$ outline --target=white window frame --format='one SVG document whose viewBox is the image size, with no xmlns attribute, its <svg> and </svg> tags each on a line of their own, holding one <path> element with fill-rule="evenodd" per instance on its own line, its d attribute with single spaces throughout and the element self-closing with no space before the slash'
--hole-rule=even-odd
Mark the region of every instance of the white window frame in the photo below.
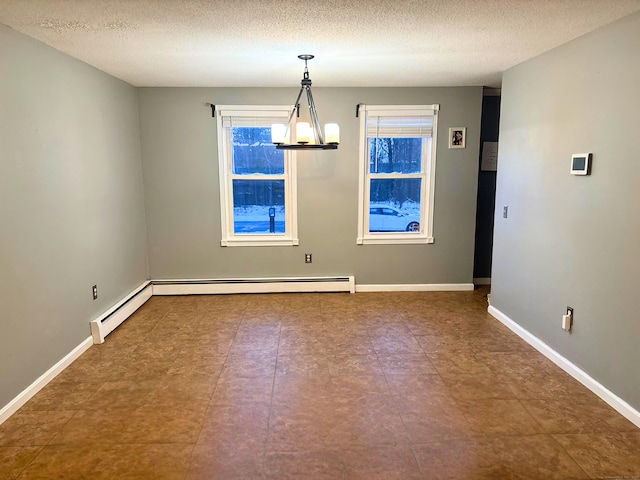
<svg viewBox="0 0 640 480">
<path fill-rule="evenodd" d="M 357 244 L 427 244 L 434 243 L 433 228 L 437 139 L 437 123 L 439 108 L 439 104 L 427 105 L 369 105 L 359 104 L 360 128 L 359 171 L 359 199 Z M 381 116 L 393 116 L 402 117 L 429 116 L 433 117 L 433 126 L 429 141 L 423 141 L 422 165 L 421 173 L 416 174 L 395 174 L 371 175 L 369 163 L 369 139 L 373 138 L 367 126 L 368 120 Z M 421 201 L 420 232 L 369 232 L 370 187 L 372 178 L 421 178 Z M 423 138 L 429 138 L 422 133 Z"/>
<path fill-rule="evenodd" d="M 274 123 L 286 123 L 293 107 L 289 106 L 216 105 L 221 215 L 221 246 L 295 246 L 299 244 L 297 224 L 297 192 L 295 151 L 284 150 L 284 173 L 277 175 L 256 174 L 248 175 L 237 175 L 233 173 L 232 163 L 233 159 L 232 138 L 230 134 L 232 126 L 270 126 Z M 237 179 L 246 180 L 285 180 L 285 234 L 235 234 L 233 227 L 234 211 L 232 182 Z"/>
</svg>

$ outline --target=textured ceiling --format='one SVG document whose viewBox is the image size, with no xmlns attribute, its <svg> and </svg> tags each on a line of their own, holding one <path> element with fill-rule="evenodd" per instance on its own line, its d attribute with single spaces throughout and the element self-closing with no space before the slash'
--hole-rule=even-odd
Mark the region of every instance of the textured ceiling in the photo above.
<svg viewBox="0 0 640 480">
<path fill-rule="evenodd" d="M 316 86 L 499 86 L 503 71 L 521 62 L 624 16 L 640 11 L 640 0 L 292 0 L 0 0 L 0 22 L 136 86 L 292 86 L 299 82 L 304 64 L 296 56 L 304 52 L 316 55 L 309 65 L 311 77 Z"/>
</svg>

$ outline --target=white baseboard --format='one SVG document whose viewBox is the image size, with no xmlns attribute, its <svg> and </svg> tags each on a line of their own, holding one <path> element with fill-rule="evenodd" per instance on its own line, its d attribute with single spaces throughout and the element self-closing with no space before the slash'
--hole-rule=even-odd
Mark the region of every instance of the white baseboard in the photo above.
<svg viewBox="0 0 640 480">
<path fill-rule="evenodd" d="M 89 337 L 48 370 L 0 410 L 0 425 L 4 422 L 45 386 L 83 353 L 95 343 L 102 343 L 105 336 L 125 320 L 152 296 L 151 282 L 146 281 L 134 290 L 122 300 L 91 322 L 92 336 Z"/>
<path fill-rule="evenodd" d="M 149 281 L 146 281 L 123 299 L 99 317 L 91 322 L 91 331 L 94 343 L 99 344 L 103 343 L 106 336 L 121 324 L 148 300 L 150 299 L 153 293 L 152 288 Z"/>
<path fill-rule="evenodd" d="M 213 294 L 262 293 L 343 292 L 355 293 L 355 279 L 352 275 L 342 277 L 311 277 L 273 278 L 230 279 L 166 280 L 153 280 L 153 295 L 180 295 Z"/>
<path fill-rule="evenodd" d="M 0 425 L 11 416 L 69 365 L 83 354 L 88 349 L 93 345 L 93 337 L 89 337 L 80 344 L 36 380 L 5 406 L 0 411 Z"/>
<path fill-rule="evenodd" d="M 356 285 L 354 276 L 346 276 L 344 277 L 299 277 L 275 279 L 271 278 L 229 279 L 194 279 L 152 280 L 153 290 L 153 295 L 179 295 L 212 294 L 256 293 L 321 292 L 377 292 L 400 291 L 474 291 L 474 284 L 384 284 Z"/>
<path fill-rule="evenodd" d="M 477 277 L 479 278 L 474 278 L 473 281 L 474 285 L 491 285 L 491 277 Z"/>
<path fill-rule="evenodd" d="M 380 292 L 403 291 L 470 291 L 474 290 L 474 284 L 372 284 L 368 285 L 364 284 L 362 285 L 356 285 L 355 290 L 357 292 Z"/>
<path fill-rule="evenodd" d="M 586 372 L 561 355 L 541 340 L 522 327 L 509 317 L 493 306 L 488 306 L 488 312 L 494 317 L 506 326 L 541 353 L 590 390 L 631 422 L 640 428 L 640 412 L 605 387 L 593 378 Z"/>
</svg>

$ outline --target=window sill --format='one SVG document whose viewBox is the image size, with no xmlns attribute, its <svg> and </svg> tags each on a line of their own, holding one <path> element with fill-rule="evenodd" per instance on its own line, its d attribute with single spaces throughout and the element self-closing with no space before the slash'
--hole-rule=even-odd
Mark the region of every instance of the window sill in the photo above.
<svg viewBox="0 0 640 480">
<path fill-rule="evenodd" d="M 282 246 L 298 246 L 300 241 L 296 238 L 267 238 L 239 239 L 235 238 L 233 239 L 223 239 L 220 243 L 222 247 L 259 247 Z"/>
<path fill-rule="evenodd" d="M 373 236 L 357 237 L 357 245 L 364 245 L 371 244 L 375 245 L 390 244 L 434 244 L 434 237 L 418 236 L 414 236 L 382 235 Z"/>
</svg>

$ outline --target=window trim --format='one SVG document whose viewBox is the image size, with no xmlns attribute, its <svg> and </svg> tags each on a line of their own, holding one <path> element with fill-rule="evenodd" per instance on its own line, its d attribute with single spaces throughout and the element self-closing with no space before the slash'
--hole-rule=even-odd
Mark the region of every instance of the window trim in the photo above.
<svg viewBox="0 0 640 480">
<path fill-rule="evenodd" d="M 433 229 L 434 217 L 435 183 L 437 140 L 437 131 L 439 104 L 427 105 L 368 105 L 360 104 L 358 109 L 360 120 L 359 178 L 358 235 L 356 241 L 357 245 L 374 244 L 429 244 L 434 243 Z M 420 221 L 423 228 L 422 233 L 386 232 L 369 232 L 369 226 L 370 190 L 371 178 L 369 170 L 369 138 L 367 134 L 367 122 L 368 116 L 375 112 L 375 116 L 433 116 L 433 124 L 431 136 L 429 142 L 423 142 L 423 172 L 416 174 L 383 174 L 376 178 L 407 178 L 411 176 L 424 179 L 421 186 L 421 199 L 422 204 Z M 429 153 L 429 143 L 430 143 L 430 155 L 424 155 Z"/>
<path fill-rule="evenodd" d="M 231 137 L 225 132 L 229 127 L 223 126 L 224 118 L 235 117 L 261 118 L 259 117 L 281 118 L 285 124 L 293 107 L 289 106 L 222 105 L 216 105 L 220 202 L 221 218 L 221 239 L 220 243 L 221 247 L 244 246 L 299 246 L 297 219 L 297 189 L 296 158 L 295 151 L 284 150 L 284 173 L 273 175 L 260 174 L 244 175 L 233 174 Z M 285 234 L 237 234 L 233 232 L 233 212 L 232 181 L 239 178 L 246 180 L 285 180 Z"/>
</svg>

